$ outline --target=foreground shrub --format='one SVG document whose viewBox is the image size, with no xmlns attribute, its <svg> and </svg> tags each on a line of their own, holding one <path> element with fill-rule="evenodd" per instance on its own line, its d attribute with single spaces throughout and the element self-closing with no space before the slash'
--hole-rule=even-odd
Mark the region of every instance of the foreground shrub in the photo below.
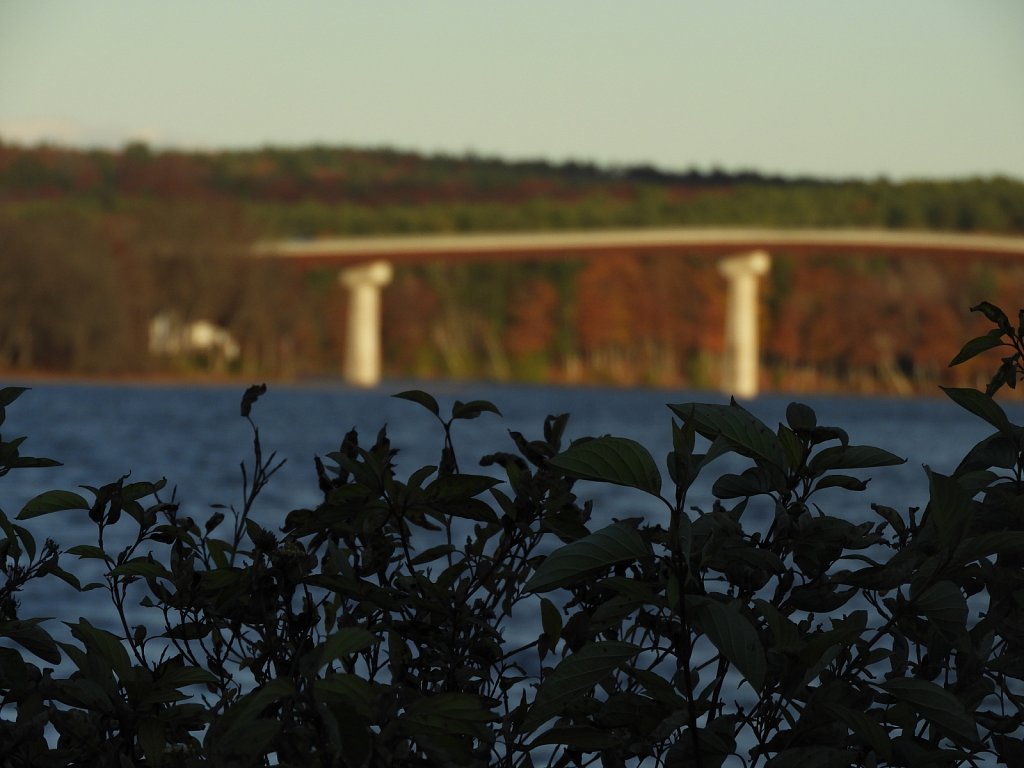
<svg viewBox="0 0 1024 768">
<path fill-rule="evenodd" d="M 386 430 L 364 445 L 353 431 L 315 467 L 323 503 L 282 515 L 279 529 L 264 529 L 249 513 L 281 462 L 264 454 L 252 409 L 266 388 L 249 388 L 240 409 L 253 428 L 253 462 L 243 468 L 244 503 L 198 519 L 164 498 L 164 484 L 121 479 L 79 493 L 53 490 L 28 501 L 13 521 L 0 512 L 0 638 L 0 766 L 173 766 L 660 765 L 678 768 L 723 766 L 931 766 L 1024 763 L 1021 739 L 1024 656 L 1024 432 L 991 397 L 1020 378 L 1023 330 L 991 304 L 978 305 L 995 329 L 964 346 L 953 365 L 1000 345 L 1009 349 L 987 392 L 949 388 L 947 395 L 994 428 L 948 476 L 926 469 L 924 510 L 872 505 L 877 519 L 858 524 L 829 514 L 822 490 L 863 491 L 862 471 L 903 462 L 883 449 L 850 443 L 845 430 L 820 424 L 812 408 L 794 403 L 774 430 L 737 405 L 674 404 L 666 479 L 645 447 L 611 435 L 562 443 L 568 416 L 548 416 L 534 440 L 512 432 L 513 450 L 483 457 L 480 463 L 502 478 L 461 469 L 452 426 L 499 410 L 488 402 L 455 403 L 449 415 L 425 392 L 400 393 L 437 417 L 440 461 L 399 478 Z M 110 598 L 114 627 L 68 620 L 66 636 L 15 597 L 29 583 L 55 579 Z M 618 484 L 655 498 L 665 511 L 649 519 L 625 518 L 593 530 L 592 506 L 575 494 L 578 480 Z M 50 540 L 39 546 L 22 521 L 45 515 L 88 516 L 97 538 L 62 551 Z M 724 455 L 740 456 L 748 467 L 716 478 L 711 509 L 689 509 L 686 496 L 700 474 Z M 0 473 L 55 462 L 20 456 L 22 438 L 0 443 Z M 0 408 L 12 405 L 23 389 L 0 389 Z"/>
</svg>

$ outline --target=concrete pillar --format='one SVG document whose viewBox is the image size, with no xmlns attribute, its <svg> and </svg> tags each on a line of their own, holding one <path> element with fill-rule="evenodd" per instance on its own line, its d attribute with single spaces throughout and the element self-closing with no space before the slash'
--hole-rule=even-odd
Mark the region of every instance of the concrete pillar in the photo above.
<svg viewBox="0 0 1024 768">
<path fill-rule="evenodd" d="M 381 288 L 392 280 L 394 270 L 389 262 L 378 261 L 342 270 L 339 275 L 339 281 L 349 289 L 349 305 L 343 377 L 350 384 L 363 387 L 372 387 L 379 383 L 381 375 Z"/>
<path fill-rule="evenodd" d="M 719 269 L 728 281 L 728 293 L 726 311 L 725 346 L 722 387 L 725 392 L 739 398 L 749 398 L 757 396 L 759 373 L 758 294 L 758 279 L 767 273 L 770 267 L 770 257 L 765 251 L 755 251 L 730 257 L 719 262 Z"/>
</svg>

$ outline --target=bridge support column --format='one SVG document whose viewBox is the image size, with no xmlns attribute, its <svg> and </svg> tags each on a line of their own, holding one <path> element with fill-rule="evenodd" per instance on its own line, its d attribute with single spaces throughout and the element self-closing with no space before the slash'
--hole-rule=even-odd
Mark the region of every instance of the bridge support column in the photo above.
<svg viewBox="0 0 1024 768">
<path fill-rule="evenodd" d="M 723 367 L 722 388 L 727 393 L 740 398 L 749 398 L 757 395 L 760 364 L 759 355 L 758 310 L 758 288 L 759 278 L 767 273 L 770 267 L 770 257 L 765 251 L 754 251 L 726 258 L 719 263 L 719 270 L 728 280 L 728 294 L 726 310 L 725 345 L 725 358 Z"/>
<path fill-rule="evenodd" d="M 349 304 L 343 375 L 346 382 L 355 386 L 372 387 L 379 383 L 381 375 L 381 288 L 392 281 L 393 269 L 390 263 L 382 261 L 367 264 L 342 270 L 339 275 L 339 281 L 349 289 Z"/>
</svg>

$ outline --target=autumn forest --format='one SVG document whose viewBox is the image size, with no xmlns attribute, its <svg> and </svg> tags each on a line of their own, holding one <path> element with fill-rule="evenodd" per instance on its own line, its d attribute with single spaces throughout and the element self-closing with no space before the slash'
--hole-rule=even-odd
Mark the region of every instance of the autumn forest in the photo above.
<svg viewBox="0 0 1024 768">
<path fill-rule="evenodd" d="M 338 376 L 347 298 L 335 272 L 248 259 L 247 244 L 269 238 L 428 232 L 513 231 L 671 226 L 854 227 L 1024 234 L 1024 182 L 1009 178 L 921 181 L 791 178 L 715 170 L 671 172 L 648 167 L 605 168 L 585 163 L 516 162 L 476 156 L 426 156 L 386 149 L 305 148 L 210 152 L 157 151 L 139 143 L 114 152 L 0 144 L 0 302 L 0 373 L 96 376 L 254 376 L 301 379 Z M 724 281 L 708 257 L 628 255 L 558 262 L 401 266 L 384 294 L 385 374 L 397 378 L 477 378 L 575 383 L 707 387 L 717 381 L 724 325 Z M 946 367 L 955 344 L 984 329 L 967 307 L 983 299 L 1015 307 L 1024 293 L 1024 264 L 919 257 L 774 255 L 761 309 L 767 388 L 796 391 L 915 392 L 942 382 L 975 383 L 978 369 Z M 159 317 L 185 324 L 204 321 L 230 335 L 237 348 L 216 353 L 153 347 L 153 321 Z"/>
</svg>

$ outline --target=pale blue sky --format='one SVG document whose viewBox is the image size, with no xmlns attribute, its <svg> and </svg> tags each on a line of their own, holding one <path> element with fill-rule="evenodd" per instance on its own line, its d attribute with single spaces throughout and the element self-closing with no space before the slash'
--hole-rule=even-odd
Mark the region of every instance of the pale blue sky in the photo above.
<svg viewBox="0 0 1024 768">
<path fill-rule="evenodd" d="M 435 2 L 212 0 L 0 0 L 0 137 L 23 142 L 47 139 L 81 145 L 116 145 L 131 138 L 184 147 L 242 147 L 320 143 L 536 158 L 590 160 L 605 164 L 653 163 L 671 169 L 716 167 L 835 176 L 941 177 L 1001 173 L 1024 178 L 1024 0 L 619 0 L 439 0 Z"/>
</svg>

